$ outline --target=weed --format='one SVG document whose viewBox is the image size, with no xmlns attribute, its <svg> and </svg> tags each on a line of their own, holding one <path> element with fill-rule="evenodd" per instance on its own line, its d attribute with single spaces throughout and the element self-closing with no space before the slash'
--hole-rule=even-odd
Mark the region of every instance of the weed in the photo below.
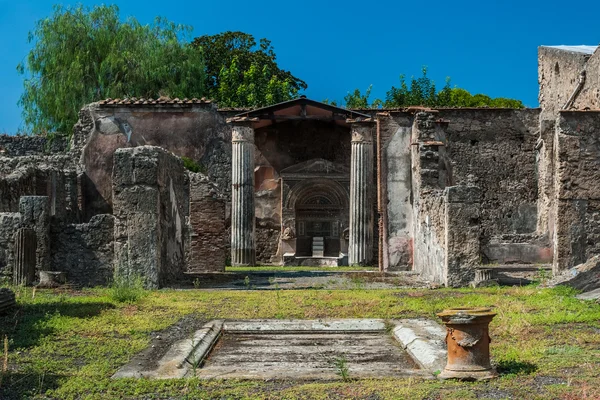
<svg viewBox="0 0 600 400">
<path fill-rule="evenodd" d="M 336 374 L 340 376 L 341 377 L 343 381 L 347 382 L 350 380 L 348 363 L 347 359 L 344 354 L 340 356 L 336 357 L 331 363 L 336 370 Z"/>
<path fill-rule="evenodd" d="M 547 270 L 543 268 L 539 268 L 535 276 L 535 281 L 540 283 L 541 284 L 545 284 L 551 277 L 551 273 Z"/>
<path fill-rule="evenodd" d="M 109 296 L 115 301 L 121 303 L 134 303 L 136 302 L 147 294 L 147 292 L 144 288 L 144 284 L 143 279 L 139 276 L 129 277 L 116 276 L 109 289 Z"/>
<path fill-rule="evenodd" d="M 244 280 L 244 284 L 246 288 L 246 289 L 250 289 L 250 280 L 249 276 L 245 276 Z"/>
<path fill-rule="evenodd" d="M 193 285 L 195 289 L 199 289 L 201 287 L 201 283 L 199 278 L 195 278 L 193 282 Z"/>
</svg>

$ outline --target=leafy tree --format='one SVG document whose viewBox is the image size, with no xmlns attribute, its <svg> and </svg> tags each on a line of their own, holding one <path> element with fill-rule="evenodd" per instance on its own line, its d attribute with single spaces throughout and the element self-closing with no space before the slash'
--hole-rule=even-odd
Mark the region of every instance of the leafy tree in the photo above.
<svg viewBox="0 0 600 400">
<path fill-rule="evenodd" d="M 353 92 L 349 92 L 344 98 L 344 102 L 347 108 L 352 109 L 365 109 L 371 107 L 376 108 L 383 103 L 378 98 L 371 103 L 369 103 L 369 99 L 372 89 L 372 85 L 370 85 L 365 92 L 364 96 L 359 89 L 355 89 Z"/>
<path fill-rule="evenodd" d="M 422 76 L 416 79 L 411 77 L 410 87 L 407 83 L 404 75 L 400 75 L 400 84 L 398 88 L 394 86 L 387 92 L 385 106 L 391 108 L 410 106 L 449 107 L 489 107 L 524 108 L 522 101 L 504 98 L 492 98 L 486 95 L 480 94 L 472 95 L 467 90 L 456 87 L 452 88 L 450 85 L 450 78 L 446 78 L 445 86 L 437 92 L 435 84 L 427 75 L 427 69 L 425 66 L 422 71 Z"/>
<path fill-rule="evenodd" d="M 269 65 L 262 65 L 262 67 L 257 63 L 252 63 L 249 68 L 245 71 L 240 70 L 238 58 L 236 56 L 229 66 L 222 67 L 218 77 L 219 83 L 214 94 L 213 98 L 216 98 L 220 106 L 237 107 L 241 107 L 262 106 L 279 103 L 297 97 L 298 89 L 294 87 L 289 80 L 283 80 L 272 70 L 273 66 Z"/>
<path fill-rule="evenodd" d="M 199 36 L 192 41 L 193 45 L 202 49 L 206 64 L 206 82 L 210 96 L 218 102 L 220 106 L 242 107 L 263 106 L 295 98 L 298 92 L 307 88 L 306 83 L 289 72 L 281 69 L 277 65 L 275 53 L 270 41 L 264 38 L 259 40 L 258 46 L 253 36 L 246 33 L 229 31 L 220 34 Z"/>
<path fill-rule="evenodd" d="M 84 104 L 104 98 L 143 97 L 156 97 L 163 95 L 174 97 L 200 97 L 207 94 L 205 86 L 205 69 L 202 54 L 197 48 L 185 43 L 184 39 L 191 29 L 159 18 L 151 25 L 142 25 L 132 17 L 123 22 L 119 21 L 119 11 L 116 6 L 68 7 L 55 6 L 53 15 L 38 22 L 28 41 L 34 44 L 25 61 L 16 68 L 25 77 L 24 92 L 18 103 L 23 107 L 24 122 L 37 131 L 57 131 L 67 134 L 77 120 L 79 110 Z"/>
</svg>

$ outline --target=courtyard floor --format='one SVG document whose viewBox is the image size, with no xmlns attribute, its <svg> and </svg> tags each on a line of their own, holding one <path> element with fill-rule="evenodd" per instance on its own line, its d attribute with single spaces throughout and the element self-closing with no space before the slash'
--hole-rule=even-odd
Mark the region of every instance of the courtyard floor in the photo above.
<svg viewBox="0 0 600 400">
<path fill-rule="evenodd" d="M 244 283 L 241 288 L 216 290 L 199 288 L 138 291 L 125 302 L 113 290 L 104 288 L 81 290 L 64 289 L 40 290 L 17 288 L 18 309 L 0 319 L 0 333 L 8 348 L 6 365 L 1 369 L 0 398 L 107 399 L 294 398 L 436 399 L 599 399 L 600 393 L 600 303 L 575 299 L 575 291 L 564 288 L 544 289 L 536 286 L 466 289 L 395 288 L 391 289 L 369 289 L 368 283 L 376 279 L 377 274 L 358 277 L 347 276 L 351 284 L 348 288 L 336 289 L 325 286 L 309 289 L 285 290 L 272 279 L 269 283 L 272 290 L 260 290 L 242 270 Z M 110 379 L 114 372 L 142 351 L 146 351 L 149 364 L 175 340 L 184 338 L 208 320 L 221 319 L 419 318 L 435 318 L 435 312 L 457 306 L 492 306 L 498 314 L 491 324 L 491 350 L 493 362 L 502 376 L 494 381 L 478 383 L 442 381 L 412 377 L 377 379 L 362 379 L 350 376 L 336 381 L 302 380 L 207 380 L 198 378 L 166 380 L 131 379 Z"/>
</svg>

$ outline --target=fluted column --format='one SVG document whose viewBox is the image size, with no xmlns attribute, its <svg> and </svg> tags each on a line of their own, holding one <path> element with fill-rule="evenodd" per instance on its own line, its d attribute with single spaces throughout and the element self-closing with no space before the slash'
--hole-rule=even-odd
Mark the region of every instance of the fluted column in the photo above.
<svg viewBox="0 0 600 400">
<path fill-rule="evenodd" d="M 255 216 L 254 193 L 254 131 L 250 122 L 242 121 L 232 122 L 232 195 L 231 216 L 231 262 L 233 266 L 251 266 L 255 264 Z"/>
<path fill-rule="evenodd" d="M 29 228 L 19 228 L 15 235 L 15 252 L 13 278 L 13 282 L 15 286 L 22 285 L 31 285 L 35 278 L 36 256 L 37 243 L 36 242 L 36 234 L 34 230 Z"/>
<path fill-rule="evenodd" d="M 376 183 L 374 179 L 373 164 L 373 124 L 371 120 L 351 121 L 351 134 L 352 138 L 351 149 L 350 192 L 350 232 L 348 253 L 350 265 L 367 265 L 372 261 L 373 247 L 373 195 Z"/>
</svg>

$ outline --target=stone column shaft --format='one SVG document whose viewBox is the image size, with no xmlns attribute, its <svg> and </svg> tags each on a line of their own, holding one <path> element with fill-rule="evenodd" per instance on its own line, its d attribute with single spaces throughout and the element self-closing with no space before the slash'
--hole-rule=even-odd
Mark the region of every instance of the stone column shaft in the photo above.
<svg viewBox="0 0 600 400">
<path fill-rule="evenodd" d="M 34 230 L 29 228 L 20 228 L 15 235 L 15 255 L 13 277 L 13 284 L 17 286 L 20 285 L 31 285 L 35 278 L 36 256 L 37 243 L 36 242 L 36 235 Z"/>
<path fill-rule="evenodd" d="M 249 123 L 237 123 L 233 125 L 232 138 L 232 181 L 231 230 L 231 262 L 233 266 L 246 265 L 253 266 L 255 262 L 255 216 L 254 193 L 254 131 Z"/>
<path fill-rule="evenodd" d="M 350 232 L 348 253 L 350 265 L 367 265 L 372 261 L 373 245 L 373 195 L 376 183 L 373 178 L 373 153 L 372 122 L 354 122 L 351 127 L 352 131 L 350 185 Z"/>
<path fill-rule="evenodd" d="M 36 247 L 36 268 L 39 270 L 50 270 L 50 199 L 46 196 L 21 196 L 19 204 L 19 209 L 21 216 L 21 223 L 22 227 L 30 228 L 35 231 L 37 244 Z"/>
</svg>

